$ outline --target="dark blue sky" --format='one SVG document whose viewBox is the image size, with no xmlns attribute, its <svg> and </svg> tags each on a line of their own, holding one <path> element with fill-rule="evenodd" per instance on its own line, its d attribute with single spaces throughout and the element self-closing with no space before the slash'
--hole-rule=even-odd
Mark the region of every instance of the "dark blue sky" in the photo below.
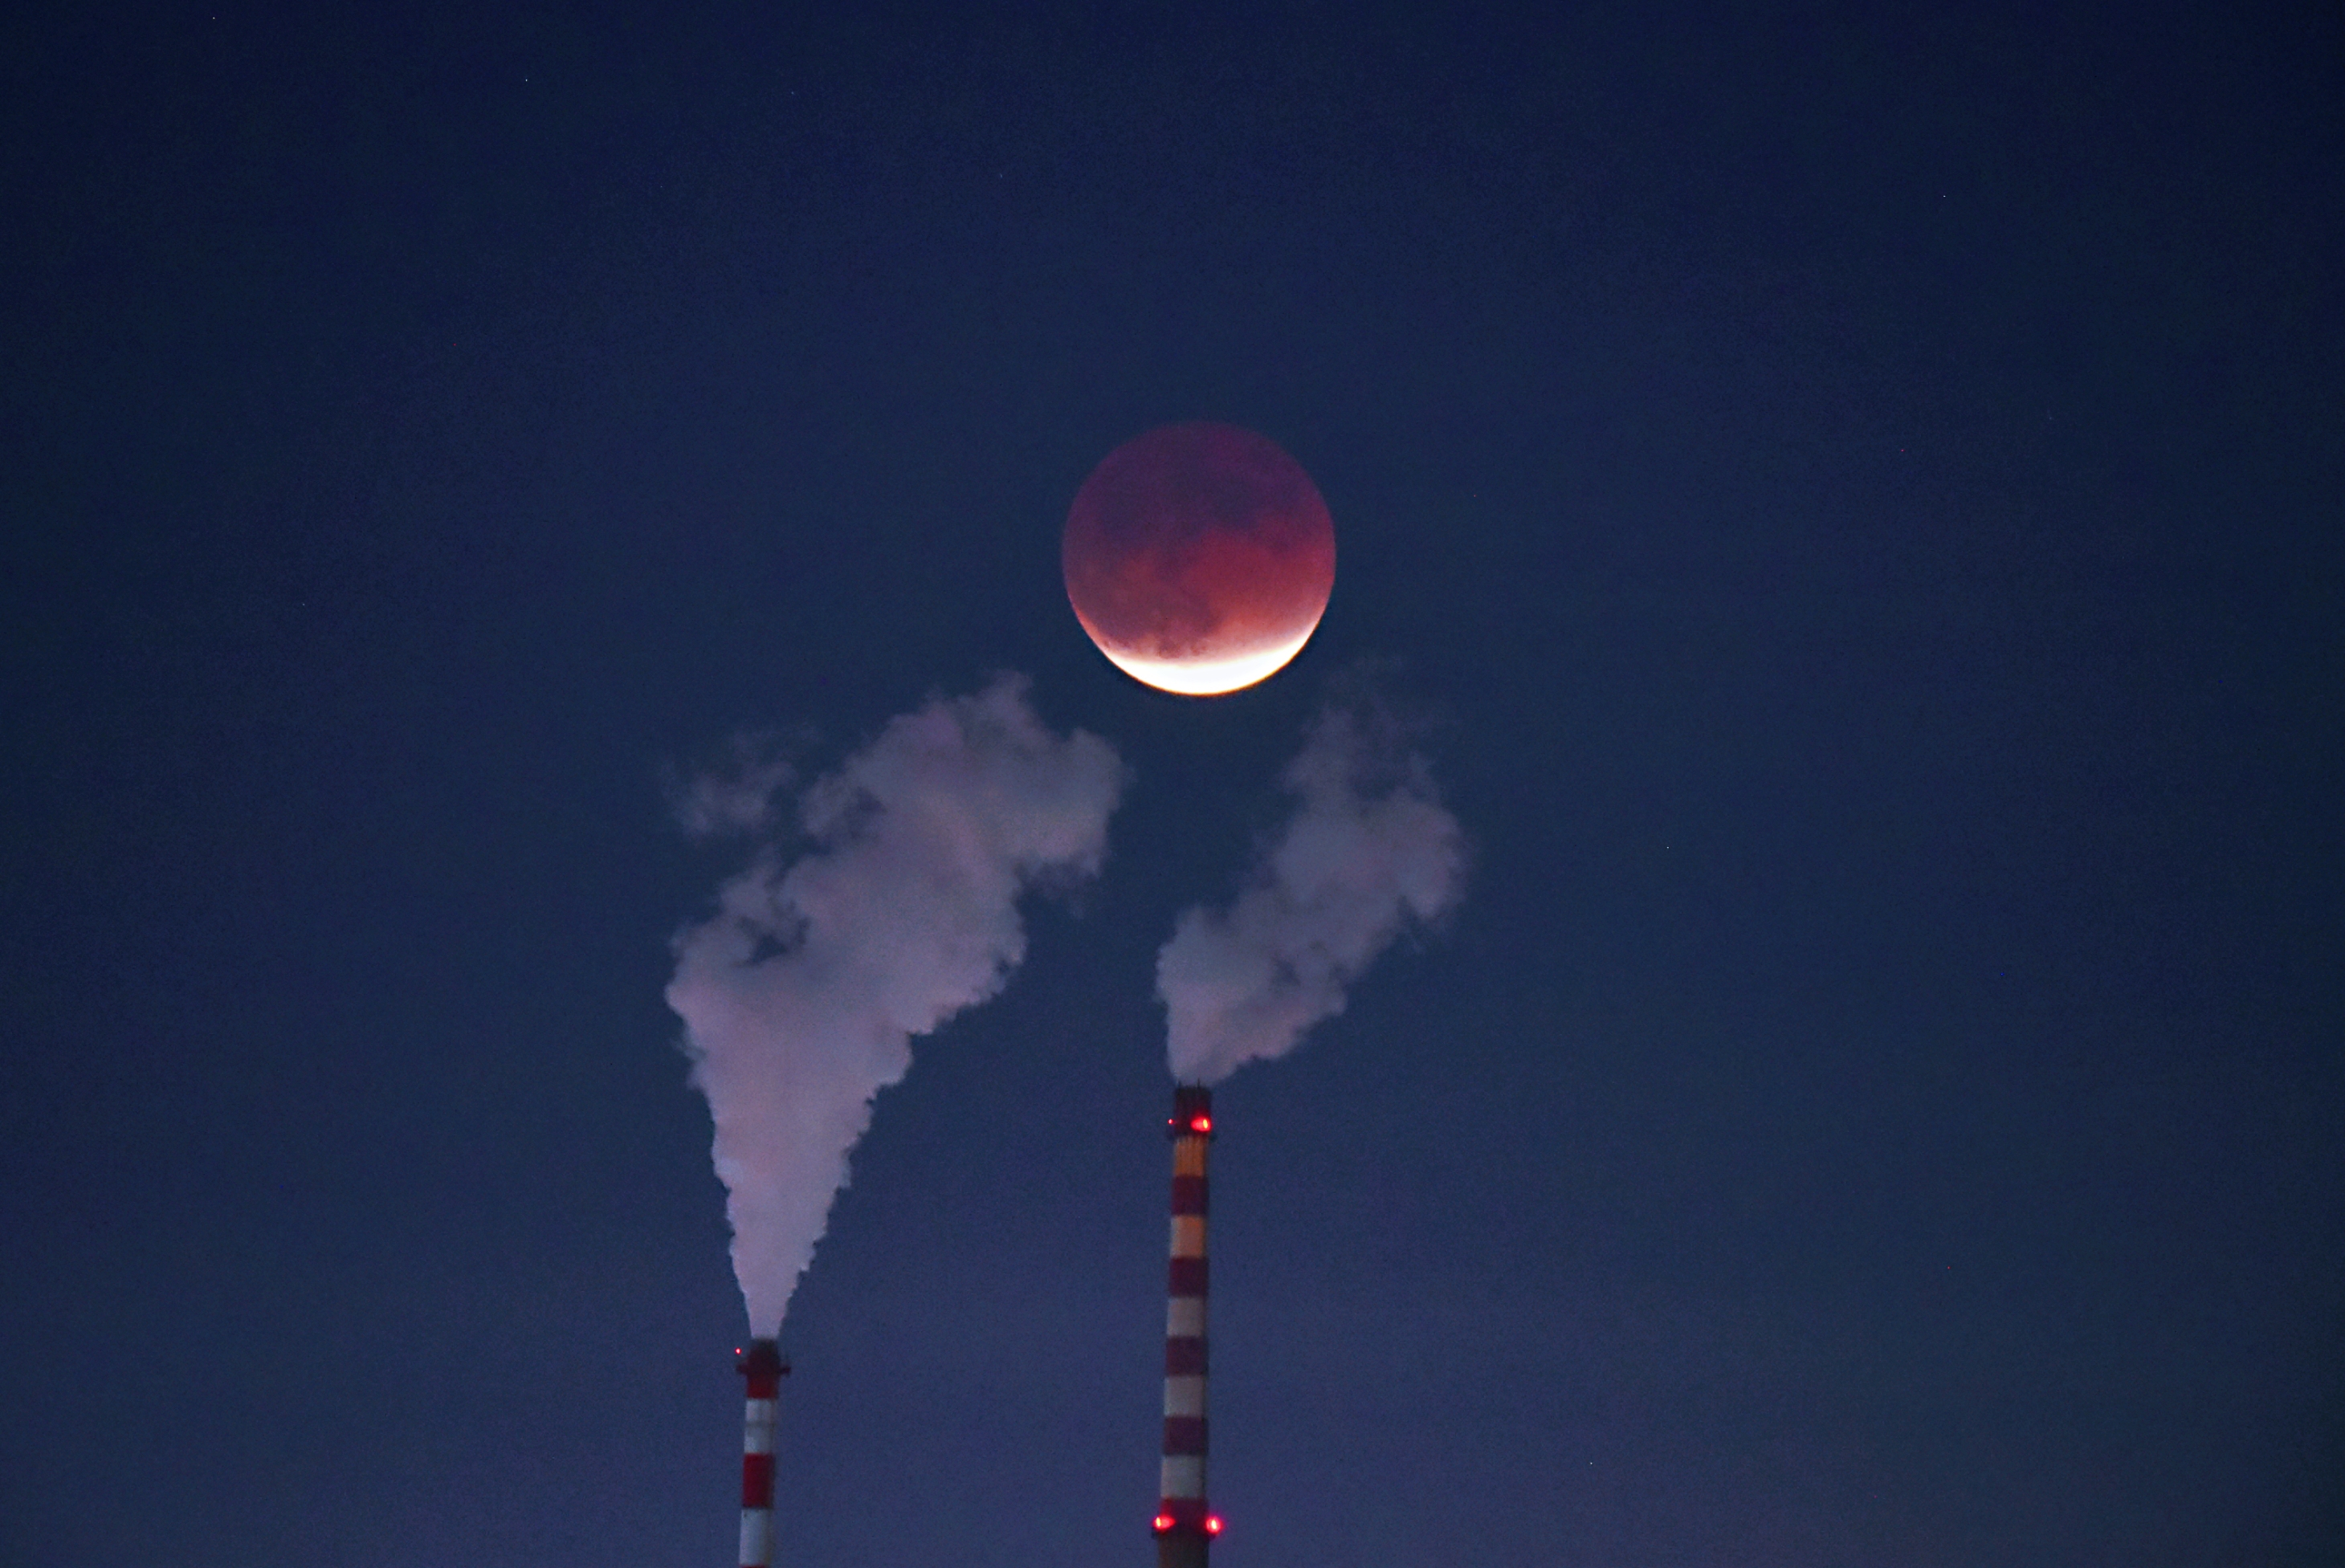
<svg viewBox="0 0 2345 1568">
<path fill-rule="evenodd" d="M 928 695 L 1021 670 L 1047 719 L 1106 734 L 1135 769 L 1103 876 L 1075 914 L 1044 906 L 1009 993 L 937 1036 L 879 1111 L 790 1320 L 781 1496 L 787 1561 L 814 1565 L 1144 1563 L 1158 1437 L 1166 1083 L 1151 965 L 1180 907 L 1228 894 L 1330 676 L 1368 658 L 1415 707 L 1477 860 L 1450 929 L 1392 956 L 1298 1054 L 1228 1083 L 1216 1155 L 1214 1488 L 1223 1565 L 2331 1564 L 2345 1562 L 2345 1085 L 2340 778 L 2345 778 L 2345 27 L 2332 6 L 1629 6 L 1371 18 L 1340 6 L 835 15 L 613 4 L 569 8 L 17 7 L 0 25 L 0 566 L 9 741 L 0 874 L 0 1562 L 602 1568 L 730 1561 L 740 1326 L 707 1131 L 662 999 L 669 938 L 726 869 L 669 826 L 660 781 L 749 726 L 792 732 L 831 760 Z M 1150 424 L 1195 417 L 1258 428 L 1308 466 L 1337 519 L 1342 569 L 1318 641 L 1268 686 L 1206 704 L 1142 692 L 1089 649 L 1061 595 L 1057 529 L 1090 466 Z"/>
</svg>

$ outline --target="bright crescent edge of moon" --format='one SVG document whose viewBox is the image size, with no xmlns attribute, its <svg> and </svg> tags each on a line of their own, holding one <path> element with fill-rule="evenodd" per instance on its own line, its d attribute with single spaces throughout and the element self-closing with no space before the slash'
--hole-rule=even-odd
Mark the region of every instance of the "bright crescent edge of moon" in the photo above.
<svg viewBox="0 0 2345 1568">
<path fill-rule="evenodd" d="M 1093 636 L 1102 653 L 1125 673 L 1152 687 L 1183 695 L 1209 696 L 1232 693 L 1260 683 L 1289 663 L 1309 641 L 1322 617 L 1315 616 L 1310 625 L 1290 640 L 1228 658 L 1209 662 L 1183 662 L 1150 659 L 1109 648 Z"/>
</svg>

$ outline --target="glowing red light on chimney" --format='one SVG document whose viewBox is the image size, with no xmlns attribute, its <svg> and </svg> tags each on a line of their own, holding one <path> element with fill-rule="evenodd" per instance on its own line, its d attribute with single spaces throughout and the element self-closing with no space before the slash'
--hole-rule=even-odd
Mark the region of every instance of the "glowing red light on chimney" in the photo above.
<svg viewBox="0 0 2345 1568">
<path fill-rule="evenodd" d="M 1209 1133 L 1212 1126 L 1210 1118 L 1203 1115 L 1193 1118 L 1188 1125 L 1193 1132 L 1201 1133 Z"/>
<path fill-rule="evenodd" d="M 1204 1529 L 1210 1534 L 1219 1534 L 1223 1527 L 1223 1522 L 1219 1515 L 1208 1515 L 1204 1522 Z"/>
<path fill-rule="evenodd" d="M 1159 1533 L 1171 1530 L 1175 1522 L 1170 1514 L 1160 1513 L 1152 1520 L 1152 1529 Z"/>
</svg>

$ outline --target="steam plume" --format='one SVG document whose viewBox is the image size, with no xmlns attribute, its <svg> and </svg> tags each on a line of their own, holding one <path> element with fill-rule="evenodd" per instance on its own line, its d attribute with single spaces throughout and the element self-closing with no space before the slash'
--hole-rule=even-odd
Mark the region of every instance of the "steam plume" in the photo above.
<svg viewBox="0 0 2345 1568">
<path fill-rule="evenodd" d="M 1158 989 L 1168 1013 L 1168 1055 L 1174 1077 L 1183 1083 L 1214 1083 L 1251 1059 L 1277 1057 L 1294 1047 L 1309 1027 L 1343 1010 L 1346 989 L 1407 926 L 1435 920 L 1460 896 L 1466 860 L 1464 836 L 1456 820 L 1440 804 L 1424 758 L 1406 749 L 1394 720 L 1373 703 L 1359 700 L 1323 712 L 1281 779 L 1299 803 L 1233 905 L 1221 911 L 1195 905 L 1183 913 L 1158 958 Z"/>
<path fill-rule="evenodd" d="M 797 820 L 811 847 L 793 861 L 769 838 L 760 842 L 747 868 L 722 885 L 716 916 L 675 938 L 676 969 L 665 998 L 683 1020 L 693 1079 L 712 1108 L 716 1171 L 727 1189 L 734 1261 L 754 1332 L 773 1334 L 824 1230 L 852 1148 L 868 1126 L 872 1098 L 909 1068 L 910 1040 L 998 992 L 1026 951 L 1017 901 L 1030 887 L 1069 885 L 1097 872 L 1124 771 L 1111 745 L 1084 732 L 1056 735 L 1030 709 L 1022 680 L 1005 676 L 978 695 L 938 701 L 890 722 L 873 743 L 800 795 Z M 714 784 L 693 799 L 705 826 L 754 827 L 760 820 L 736 783 Z M 780 774 L 745 774 L 749 792 Z"/>
</svg>

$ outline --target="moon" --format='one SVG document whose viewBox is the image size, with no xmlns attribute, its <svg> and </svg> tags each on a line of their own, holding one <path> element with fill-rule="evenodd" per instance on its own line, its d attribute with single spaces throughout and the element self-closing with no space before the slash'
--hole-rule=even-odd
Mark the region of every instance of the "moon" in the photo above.
<svg viewBox="0 0 2345 1568">
<path fill-rule="evenodd" d="M 1335 535 L 1326 504 L 1304 468 L 1269 439 L 1233 425 L 1199 421 L 1162 426 L 1117 447 L 1091 473 L 1073 499 L 1062 539 L 1062 566 L 1070 603 L 1093 644 L 1118 668 L 1151 687 L 1188 695 L 1219 695 L 1254 685 L 1279 671 L 1304 648 L 1325 613 L 1335 579 Z"/>
</svg>

